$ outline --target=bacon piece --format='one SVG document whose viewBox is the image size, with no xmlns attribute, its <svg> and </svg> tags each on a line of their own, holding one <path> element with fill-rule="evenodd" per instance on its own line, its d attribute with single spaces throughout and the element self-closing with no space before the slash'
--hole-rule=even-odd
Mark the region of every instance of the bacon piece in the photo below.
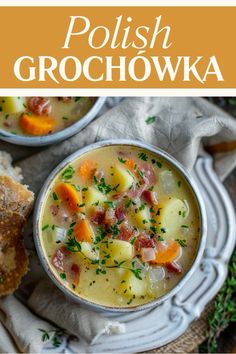
<svg viewBox="0 0 236 354">
<path fill-rule="evenodd" d="M 105 224 L 109 226 L 117 223 L 117 219 L 115 213 L 115 209 L 111 208 L 108 208 L 105 213 L 105 217 L 104 220 Z"/>
<path fill-rule="evenodd" d="M 153 168 L 150 164 L 146 163 L 141 165 L 140 170 L 142 173 L 144 177 L 145 182 L 149 184 L 147 185 L 154 184 L 155 184 L 157 179 L 156 178 L 155 172 Z"/>
<path fill-rule="evenodd" d="M 182 271 L 182 267 L 178 264 L 175 262 L 170 262 L 172 263 L 168 263 L 166 266 L 167 270 L 170 272 L 177 273 L 181 273 Z"/>
<path fill-rule="evenodd" d="M 52 106 L 50 100 L 43 97 L 30 97 L 28 101 L 28 109 L 33 113 L 37 115 L 48 115 L 50 114 L 52 110 Z"/>
<path fill-rule="evenodd" d="M 57 269 L 61 271 L 65 271 L 65 261 L 67 257 L 70 253 L 64 245 L 57 249 L 52 258 L 52 263 Z"/>
<path fill-rule="evenodd" d="M 97 206 L 99 207 L 95 207 L 93 212 L 90 218 L 91 222 L 95 224 L 96 225 L 101 225 L 103 223 L 105 216 L 105 209 L 101 207 Z"/>
<path fill-rule="evenodd" d="M 120 232 L 118 236 L 117 235 L 117 239 L 127 241 L 129 242 L 131 239 L 131 238 L 135 236 L 135 230 L 127 223 L 129 222 L 123 222 L 120 227 Z"/>
<path fill-rule="evenodd" d="M 156 192 L 147 190 L 144 190 L 142 194 L 142 197 L 149 203 L 156 206 L 158 205 L 158 201 L 157 199 Z"/>
<path fill-rule="evenodd" d="M 58 100 L 63 102 L 64 103 L 70 103 L 72 101 L 72 97 L 58 97 Z"/>
<path fill-rule="evenodd" d="M 143 232 L 141 235 L 140 234 L 134 244 L 137 252 L 140 252 L 142 248 L 155 248 L 155 243 L 153 239 L 152 239 L 147 235 Z"/>
<path fill-rule="evenodd" d="M 4 127 L 9 128 L 13 127 L 12 126 L 12 122 L 8 122 L 6 121 L 3 123 Z"/>
<path fill-rule="evenodd" d="M 121 205 L 117 207 L 116 207 L 115 211 L 115 215 L 118 220 L 119 221 L 123 221 L 126 217 L 125 207 Z"/>
<path fill-rule="evenodd" d="M 104 172 L 99 170 L 95 170 L 95 171 L 94 175 L 97 180 L 102 180 L 100 179 L 104 177 Z"/>
<path fill-rule="evenodd" d="M 70 268 L 68 269 L 66 273 L 68 277 L 68 281 L 72 283 L 73 285 L 77 286 L 79 282 L 80 274 L 80 269 L 78 265 L 76 264 L 72 264 Z"/>
<path fill-rule="evenodd" d="M 54 204 L 51 204 L 49 208 L 53 216 L 56 216 L 58 214 L 59 210 L 59 206 L 58 206 Z"/>
</svg>

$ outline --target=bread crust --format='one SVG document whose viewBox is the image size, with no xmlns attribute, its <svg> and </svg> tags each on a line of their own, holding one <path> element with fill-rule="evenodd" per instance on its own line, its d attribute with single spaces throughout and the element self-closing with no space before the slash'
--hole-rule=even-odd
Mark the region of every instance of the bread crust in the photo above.
<svg viewBox="0 0 236 354">
<path fill-rule="evenodd" d="M 33 206 L 34 194 L 28 190 L 28 189 L 8 176 L 0 176 L 0 297 L 13 293 L 17 289 L 21 282 L 22 278 L 28 270 L 29 261 L 27 252 L 25 248 L 22 235 L 25 224 Z"/>
<path fill-rule="evenodd" d="M 10 211 L 20 214 L 26 218 L 28 217 L 32 209 L 34 197 L 33 193 L 27 189 L 27 187 L 15 181 L 9 176 L 0 176 L 0 209 L 4 209 Z"/>
</svg>

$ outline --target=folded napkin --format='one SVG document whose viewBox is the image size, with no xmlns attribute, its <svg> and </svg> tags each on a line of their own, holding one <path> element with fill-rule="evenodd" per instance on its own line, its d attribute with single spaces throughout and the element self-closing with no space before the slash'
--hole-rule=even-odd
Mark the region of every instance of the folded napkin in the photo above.
<svg viewBox="0 0 236 354">
<path fill-rule="evenodd" d="M 54 167 L 67 156 L 81 147 L 99 140 L 114 138 L 138 139 L 162 148 L 174 156 L 190 170 L 193 166 L 199 153 L 204 153 L 201 145 L 216 145 L 223 142 L 230 142 L 236 140 L 236 121 L 215 106 L 201 98 L 170 98 L 146 97 L 144 98 L 125 98 L 121 103 L 104 114 L 83 130 L 71 138 L 57 145 L 52 146 L 22 160 L 18 164 L 22 169 L 25 178 L 24 182 L 29 185 L 32 190 L 37 193 L 41 187 L 45 179 Z M 92 344 L 101 334 L 123 332 L 124 326 L 107 320 L 100 314 L 95 313 L 69 302 L 60 291 L 48 281 L 44 281 L 38 285 L 30 296 L 34 283 L 39 284 L 37 275 L 41 272 L 34 270 L 29 273 L 18 294 L 24 302 L 26 294 L 30 294 L 27 306 L 31 307 L 31 311 L 22 305 L 13 297 L 8 297 L 0 301 L 0 310 L 4 315 L 0 320 L 7 330 L 4 334 L 5 338 L 9 332 L 16 343 L 20 351 L 31 352 L 41 351 L 44 343 L 38 343 L 38 336 L 43 334 L 37 329 L 43 326 L 41 317 L 45 320 L 44 327 L 53 332 L 59 327 L 65 328 L 68 333 L 84 339 Z M 236 150 L 215 155 L 215 166 L 220 177 L 222 180 L 236 165 Z M 5 352 L 10 352 L 13 341 L 9 338 L 5 345 Z M 10 308 L 14 302 L 15 312 Z M 80 349 L 80 342 L 77 342 L 76 348 Z M 33 347 L 33 342 L 37 342 L 37 348 Z M 20 323 L 19 316 L 25 320 Z M 33 326 L 29 325 L 33 317 Z M 20 156 L 18 151 L 16 156 Z"/>
</svg>

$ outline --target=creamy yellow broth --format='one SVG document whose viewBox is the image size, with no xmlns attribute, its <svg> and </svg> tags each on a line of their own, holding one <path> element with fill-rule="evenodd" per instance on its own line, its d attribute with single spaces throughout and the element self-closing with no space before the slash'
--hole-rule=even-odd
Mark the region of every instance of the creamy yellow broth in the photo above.
<svg viewBox="0 0 236 354">
<path fill-rule="evenodd" d="M 59 280 L 65 284 L 75 293 L 88 300 L 101 305 L 124 307 L 147 303 L 165 294 L 175 286 L 189 269 L 195 257 L 199 239 L 199 214 L 195 199 L 189 187 L 175 169 L 161 159 L 141 148 L 112 146 L 101 148 L 86 154 L 69 165 L 56 177 L 47 193 L 40 220 L 40 236 L 44 250 L 51 268 Z M 78 204 L 73 204 L 74 199 L 60 192 L 65 184 L 73 188 L 72 194 Z M 87 225 L 87 229 L 80 226 Z"/>
<path fill-rule="evenodd" d="M 39 135 L 48 135 L 64 129 L 78 121 L 82 117 L 89 111 L 95 102 L 95 98 L 89 97 L 70 97 L 66 98 L 60 97 L 2 97 L 0 100 L 0 128 L 13 134 L 29 136 Z M 35 124 L 37 129 L 33 126 L 34 122 L 23 122 L 22 118 L 24 115 L 30 119 L 34 118 L 38 121 Z M 42 129 L 45 126 L 44 121 L 48 119 L 49 116 L 50 120 L 49 125 Z"/>
</svg>

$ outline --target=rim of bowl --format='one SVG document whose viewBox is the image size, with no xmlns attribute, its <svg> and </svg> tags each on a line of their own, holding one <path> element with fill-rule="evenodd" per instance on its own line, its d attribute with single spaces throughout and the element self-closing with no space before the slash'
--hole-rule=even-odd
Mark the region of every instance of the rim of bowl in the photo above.
<svg viewBox="0 0 236 354">
<path fill-rule="evenodd" d="M 3 140 L 13 144 L 19 145 L 30 146 L 43 146 L 53 144 L 59 142 L 68 138 L 74 135 L 81 130 L 87 125 L 94 119 L 101 109 L 105 102 L 107 97 L 97 97 L 96 101 L 87 113 L 80 118 L 79 120 L 68 127 L 64 129 L 49 135 L 41 136 L 30 136 L 16 135 L 6 131 L 0 128 L 0 140 Z"/>
<path fill-rule="evenodd" d="M 173 297 L 184 285 L 191 276 L 202 259 L 206 241 L 207 229 L 207 216 L 204 202 L 198 187 L 194 179 L 182 165 L 182 164 L 170 155 L 161 149 L 149 144 L 137 140 L 119 139 L 113 139 L 109 140 L 105 140 L 94 143 L 80 149 L 63 160 L 50 174 L 46 180 L 40 192 L 36 201 L 34 213 L 33 228 L 34 239 L 38 256 L 44 269 L 55 285 L 67 295 L 71 300 L 91 308 L 91 309 L 99 311 L 106 311 L 118 313 L 125 313 L 139 311 L 149 309 L 159 305 L 171 297 Z M 148 151 L 158 155 L 164 159 L 177 170 L 187 183 L 194 196 L 198 209 L 200 221 L 200 229 L 198 247 L 191 266 L 178 283 L 167 293 L 156 299 L 144 304 L 128 307 L 109 306 L 96 303 L 77 295 L 59 280 L 49 263 L 47 258 L 45 255 L 39 235 L 39 223 L 45 195 L 54 179 L 65 167 L 67 165 L 88 152 L 108 146 L 121 146 L 125 146 L 123 145 L 146 149 Z"/>
</svg>

